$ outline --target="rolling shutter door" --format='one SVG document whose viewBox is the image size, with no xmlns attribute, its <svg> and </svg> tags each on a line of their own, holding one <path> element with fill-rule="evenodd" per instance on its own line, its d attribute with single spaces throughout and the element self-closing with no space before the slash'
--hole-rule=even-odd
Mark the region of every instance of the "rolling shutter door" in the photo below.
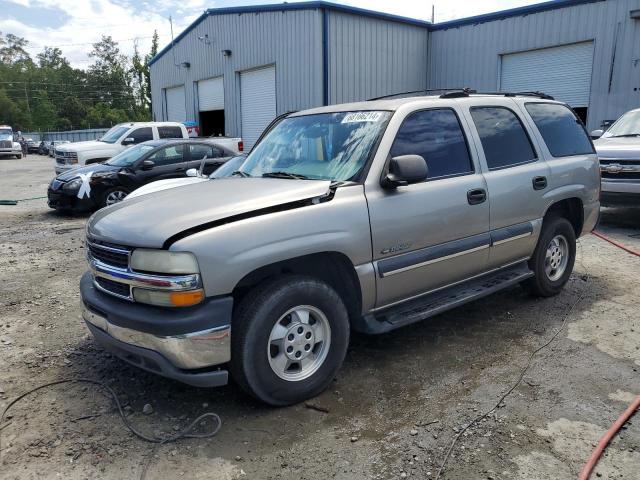
<svg viewBox="0 0 640 480">
<path fill-rule="evenodd" d="M 257 140 L 264 129 L 276 116 L 276 99 L 275 76 L 275 67 L 270 67 L 240 73 L 241 94 L 241 110 L 242 136 L 246 150 L 250 149 Z"/>
<path fill-rule="evenodd" d="M 541 91 L 553 96 L 557 100 L 563 101 L 574 107 L 588 107 L 593 63 L 593 41 L 575 44 L 503 55 L 501 69 L 501 90 L 513 92 L 526 91 Z"/>
<path fill-rule="evenodd" d="M 167 121 L 183 122 L 186 121 L 186 112 L 185 89 L 183 85 L 178 87 L 168 88 L 165 90 L 167 113 Z"/>
<path fill-rule="evenodd" d="M 223 77 L 219 77 L 198 81 L 198 99 L 199 111 L 203 111 L 224 110 L 224 94 Z"/>
</svg>

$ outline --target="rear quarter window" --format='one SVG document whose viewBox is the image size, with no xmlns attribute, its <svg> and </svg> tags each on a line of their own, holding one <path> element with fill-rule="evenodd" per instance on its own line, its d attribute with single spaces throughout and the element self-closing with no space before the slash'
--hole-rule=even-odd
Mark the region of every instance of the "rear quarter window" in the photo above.
<svg viewBox="0 0 640 480">
<path fill-rule="evenodd" d="M 539 103 L 526 103 L 525 107 L 541 134 L 550 152 L 553 157 L 561 157 L 594 153 L 594 149 L 582 124 L 576 115 L 568 108 L 562 104 Z"/>
<path fill-rule="evenodd" d="M 181 128 L 176 126 L 158 126 L 158 134 L 160 139 L 169 138 L 182 138 L 183 136 Z"/>
</svg>

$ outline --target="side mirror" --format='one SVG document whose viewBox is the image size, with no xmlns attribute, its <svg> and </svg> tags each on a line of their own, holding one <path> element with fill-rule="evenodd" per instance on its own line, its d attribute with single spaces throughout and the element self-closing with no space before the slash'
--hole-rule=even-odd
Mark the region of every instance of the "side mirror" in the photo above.
<svg viewBox="0 0 640 480">
<path fill-rule="evenodd" d="M 591 132 L 590 135 L 592 139 L 597 139 L 601 137 L 603 134 L 605 132 L 601 129 L 596 129 Z"/>
<path fill-rule="evenodd" d="M 151 170 L 153 167 L 154 169 L 155 164 L 152 160 L 144 160 L 141 165 L 141 169 L 144 170 Z"/>
<path fill-rule="evenodd" d="M 120 143 L 123 145 L 132 145 L 135 143 L 135 139 L 132 137 L 127 137 Z"/>
<path fill-rule="evenodd" d="M 186 171 L 186 176 L 189 177 L 198 177 L 199 175 L 198 170 L 194 168 L 191 168 Z"/>
<path fill-rule="evenodd" d="M 404 155 L 391 158 L 389 166 L 389 171 L 382 181 L 383 188 L 394 188 L 424 181 L 428 175 L 428 167 L 424 158 L 419 155 Z"/>
</svg>

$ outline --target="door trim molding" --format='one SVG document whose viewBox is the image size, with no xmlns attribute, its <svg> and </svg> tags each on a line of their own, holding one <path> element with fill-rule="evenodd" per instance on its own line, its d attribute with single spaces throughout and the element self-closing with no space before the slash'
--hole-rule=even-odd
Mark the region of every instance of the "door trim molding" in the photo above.
<svg viewBox="0 0 640 480">
<path fill-rule="evenodd" d="M 489 232 L 424 248 L 389 258 L 380 260 L 377 263 L 379 276 L 382 278 L 424 266 L 489 248 L 491 244 L 491 237 Z"/>
<path fill-rule="evenodd" d="M 533 234 L 534 229 L 532 222 L 528 221 L 510 226 L 492 230 L 490 232 L 492 246 L 496 246 L 515 240 L 527 237 Z"/>
<path fill-rule="evenodd" d="M 384 278 L 418 268 L 504 244 L 516 240 L 531 236 L 534 231 L 533 222 L 529 221 L 521 223 L 464 238 L 427 247 L 410 252 L 383 259 L 377 261 L 377 269 L 379 277 Z"/>
</svg>

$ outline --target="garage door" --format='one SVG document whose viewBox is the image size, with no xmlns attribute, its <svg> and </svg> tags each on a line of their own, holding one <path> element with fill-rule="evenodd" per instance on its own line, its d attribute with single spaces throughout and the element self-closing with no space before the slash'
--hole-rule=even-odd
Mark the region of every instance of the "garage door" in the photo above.
<svg viewBox="0 0 640 480">
<path fill-rule="evenodd" d="M 501 77 L 501 90 L 514 92 L 523 91 L 542 91 L 574 107 L 588 107 L 593 61 L 593 41 L 575 44 L 504 55 L 502 56 Z"/>
<path fill-rule="evenodd" d="M 224 96 L 223 77 L 218 77 L 205 80 L 198 81 L 198 99 L 199 111 L 224 110 Z"/>
<path fill-rule="evenodd" d="M 276 116 L 275 67 L 270 67 L 240 73 L 241 92 L 241 110 L 242 136 L 244 141 L 245 149 L 250 149 L 257 140 L 264 129 Z"/>
<path fill-rule="evenodd" d="M 167 114 L 167 121 L 171 121 L 182 122 L 186 121 L 186 112 L 185 89 L 183 85 L 178 87 L 168 88 L 165 91 Z"/>
</svg>

